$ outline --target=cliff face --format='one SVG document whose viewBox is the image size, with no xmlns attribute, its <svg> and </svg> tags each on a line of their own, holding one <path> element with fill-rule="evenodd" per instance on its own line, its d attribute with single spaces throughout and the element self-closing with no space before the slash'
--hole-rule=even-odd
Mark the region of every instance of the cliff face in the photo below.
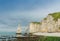
<svg viewBox="0 0 60 41">
<path fill-rule="evenodd" d="M 40 32 L 38 31 L 43 32 L 60 32 L 60 12 L 55 12 L 57 13 L 47 14 L 49 15 L 40 22 L 32 22 L 30 25 L 30 32 Z M 39 27 L 38 25 L 39 23 Z"/>
<path fill-rule="evenodd" d="M 39 32 L 40 26 L 40 22 L 31 22 L 29 26 L 30 32 L 31 33 Z"/>
<path fill-rule="evenodd" d="M 42 27 L 41 32 L 45 31 L 43 32 L 60 32 L 60 12 L 56 12 L 56 13 L 49 14 L 46 18 L 45 17 L 41 23 L 43 23 L 41 25 L 41 29 Z"/>
</svg>

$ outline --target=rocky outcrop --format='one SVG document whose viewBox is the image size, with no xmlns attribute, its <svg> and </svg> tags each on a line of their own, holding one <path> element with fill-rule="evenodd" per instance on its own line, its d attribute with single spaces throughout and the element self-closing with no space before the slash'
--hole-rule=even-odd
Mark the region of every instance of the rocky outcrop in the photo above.
<svg viewBox="0 0 60 41">
<path fill-rule="evenodd" d="M 30 24 L 30 28 L 29 26 L 30 30 L 30 33 L 37 32 L 51 32 L 49 33 L 54 32 L 60 32 L 60 12 L 55 12 L 57 13 L 47 14 L 49 15 L 40 22 L 31 22 Z"/>
</svg>

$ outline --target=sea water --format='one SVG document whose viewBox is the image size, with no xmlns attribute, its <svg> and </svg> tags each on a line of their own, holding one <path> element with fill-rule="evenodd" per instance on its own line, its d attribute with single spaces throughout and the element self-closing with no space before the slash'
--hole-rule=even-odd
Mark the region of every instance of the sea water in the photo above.
<svg viewBox="0 0 60 41">
<path fill-rule="evenodd" d="M 0 35 L 16 35 L 16 32 L 0 32 Z"/>
</svg>

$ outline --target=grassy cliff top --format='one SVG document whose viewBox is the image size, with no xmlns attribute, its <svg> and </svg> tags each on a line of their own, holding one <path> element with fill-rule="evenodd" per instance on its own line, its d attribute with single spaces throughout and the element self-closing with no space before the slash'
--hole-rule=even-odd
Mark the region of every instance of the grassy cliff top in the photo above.
<svg viewBox="0 0 60 41">
<path fill-rule="evenodd" d="M 38 24 L 42 24 L 39 22 L 33 22 L 31 23 Z"/>
<path fill-rule="evenodd" d="M 54 13 L 48 14 L 51 15 L 54 19 L 55 21 L 59 20 L 57 19 L 60 18 L 60 12 L 56 12 Z"/>
</svg>

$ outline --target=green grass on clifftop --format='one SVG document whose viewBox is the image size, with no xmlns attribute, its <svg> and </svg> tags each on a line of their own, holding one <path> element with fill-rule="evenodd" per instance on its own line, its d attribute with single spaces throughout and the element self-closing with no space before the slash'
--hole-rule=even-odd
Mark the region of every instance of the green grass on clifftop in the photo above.
<svg viewBox="0 0 60 41">
<path fill-rule="evenodd" d="M 56 12 L 54 13 L 48 14 L 51 15 L 54 19 L 55 21 L 59 20 L 57 19 L 60 18 L 60 12 Z"/>
<path fill-rule="evenodd" d="M 34 24 L 42 24 L 39 22 L 31 22 Z"/>
</svg>

